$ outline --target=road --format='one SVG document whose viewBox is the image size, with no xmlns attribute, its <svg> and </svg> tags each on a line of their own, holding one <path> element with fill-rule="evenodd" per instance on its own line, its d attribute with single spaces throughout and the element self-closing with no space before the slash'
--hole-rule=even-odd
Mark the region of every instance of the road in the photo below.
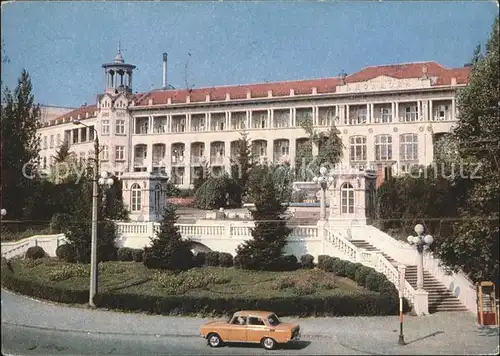
<svg viewBox="0 0 500 356">
<path fill-rule="evenodd" d="M 257 347 L 239 345 L 212 349 L 198 336 L 199 326 L 209 319 L 190 317 L 171 317 L 124 313 L 73 307 L 38 301 L 2 290 L 1 296 L 2 304 L 2 354 L 7 355 L 137 355 L 153 354 L 174 355 L 257 355 L 270 353 Z M 302 342 L 271 352 L 278 355 L 294 355 L 305 354 L 312 355 L 351 354 L 368 355 L 407 354 L 411 355 L 424 354 L 460 355 L 473 354 L 494 354 L 498 347 L 498 329 L 482 329 L 475 326 L 473 315 L 469 313 L 440 313 L 424 317 L 407 317 L 405 321 L 405 346 L 398 345 L 398 317 L 374 317 L 310 318 L 298 319 L 303 331 Z"/>
</svg>

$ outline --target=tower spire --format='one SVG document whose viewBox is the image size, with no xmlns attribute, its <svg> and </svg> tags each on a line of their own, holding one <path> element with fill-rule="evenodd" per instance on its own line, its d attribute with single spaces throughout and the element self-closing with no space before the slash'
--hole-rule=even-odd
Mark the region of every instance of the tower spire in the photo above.
<svg viewBox="0 0 500 356">
<path fill-rule="evenodd" d="M 121 52 L 121 42 L 119 41 L 118 43 L 117 54 L 114 59 L 115 63 L 124 63 L 124 61 Z"/>
</svg>

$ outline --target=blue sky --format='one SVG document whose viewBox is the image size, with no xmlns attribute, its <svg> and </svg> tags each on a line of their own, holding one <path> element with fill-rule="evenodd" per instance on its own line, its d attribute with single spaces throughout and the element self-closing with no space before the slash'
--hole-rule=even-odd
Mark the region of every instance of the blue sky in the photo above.
<svg viewBox="0 0 500 356">
<path fill-rule="evenodd" d="M 157 2 L 17 2 L 2 4 L 1 22 L 2 36 L 10 63 L 2 65 L 2 84 L 13 88 L 22 69 L 26 68 L 32 76 L 36 101 L 46 105 L 79 106 L 83 103 L 93 104 L 97 93 L 104 89 L 103 63 L 111 61 L 116 54 L 117 44 L 121 40 L 125 62 L 137 65 L 133 85 L 135 91 L 144 92 L 161 86 L 161 54 L 168 52 L 168 83 L 177 88 L 185 88 L 186 77 L 189 86 L 199 87 L 336 76 L 343 70 L 348 74 L 358 71 L 365 66 L 420 61 L 435 60 L 448 67 L 459 67 L 470 60 L 476 44 L 487 42 L 498 7 L 493 1 L 471 1 L 450 2 L 383 1 L 377 2 Z"/>
</svg>

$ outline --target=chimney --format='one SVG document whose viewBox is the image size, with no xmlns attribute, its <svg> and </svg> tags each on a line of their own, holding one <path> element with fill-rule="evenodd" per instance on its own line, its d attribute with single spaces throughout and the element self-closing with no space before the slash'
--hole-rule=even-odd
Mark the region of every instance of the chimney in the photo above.
<svg viewBox="0 0 500 356">
<path fill-rule="evenodd" d="M 167 53 L 163 53 L 162 70 L 162 88 L 165 89 L 167 88 Z"/>
<path fill-rule="evenodd" d="M 428 79 L 428 70 L 427 65 L 424 65 L 422 68 L 422 79 L 424 80 Z"/>
</svg>

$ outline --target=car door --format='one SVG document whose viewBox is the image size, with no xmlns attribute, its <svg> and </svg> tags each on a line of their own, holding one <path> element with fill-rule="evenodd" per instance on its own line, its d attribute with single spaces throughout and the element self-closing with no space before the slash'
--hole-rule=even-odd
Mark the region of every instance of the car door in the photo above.
<svg viewBox="0 0 500 356">
<path fill-rule="evenodd" d="M 247 342 L 247 316 L 234 316 L 228 329 L 228 335 L 225 341 L 230 342 Z"/>
<path fill-rule="evenodd" d="M 247 342 L 258 343 L 268 334 L 269 329 L 262 318 L 250 316 L 248 319 Z"/>
</svg>

